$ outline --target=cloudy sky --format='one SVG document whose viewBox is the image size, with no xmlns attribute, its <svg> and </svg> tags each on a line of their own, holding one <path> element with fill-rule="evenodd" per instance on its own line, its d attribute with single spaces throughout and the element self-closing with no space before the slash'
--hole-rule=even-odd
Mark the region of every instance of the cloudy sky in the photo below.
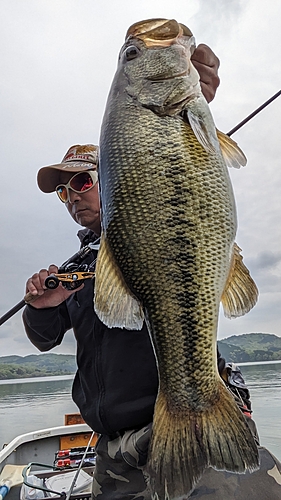
<svg viewBox="0 0 281 500">
<path fill-rule="evenodd" d="M 26 279 L 35 272 L 51 263 L 60 264 L 78 250 L 76 233 L 79 228 L 70 218 L 55 194 L 45 195 L 36 186 L 36 175 L 39 167 L 60 161 L 70 146 L 79 143 L 98 143 L 100 125 L 108 92 L 116 67 L 117 57 L 127 29 L 133 22 L 153 17 L 174 18 L 190 27 L 198 43 L 208 43 L 221 60 L 220 72 L 221 84 L 211 107 L 217 127 L 226 133 L 281 88 L 280 1 L 267 0 L 266 4 L 260 0 L 143 0 L 137 3 L 126 0 L 101 2 L 93 0 L 1 0 L 0 5 L 0 43 L 2 48 L 0 58 L 1 69 L 0 88 L 1 167 L 0 200 L 1 212 L 0 317 L 23 298 Z M 220 317 L 218 337 L 223 338 L 236 334 L 251 332 L 267 332 L 281 336 L 281 223 L 281 143 L 280 139 L 281 117 L 281 96 L 233 136 L 248 157 L 248 166 L 231 174 L 237 203 L 239 225 L 237 241 L 243 251 L 244 259 L 259 287 L 260 295 L 258 303 L 251 313 L 242 318 L 231 320 Z M 24 355 L 39 352 L 27 341 L 21 322 L 20 312 L 0 327 L 0 356 L 14 354 Z M 56 352 L 69 353 L 76 352 L 71 331 Z"/>
</svg>

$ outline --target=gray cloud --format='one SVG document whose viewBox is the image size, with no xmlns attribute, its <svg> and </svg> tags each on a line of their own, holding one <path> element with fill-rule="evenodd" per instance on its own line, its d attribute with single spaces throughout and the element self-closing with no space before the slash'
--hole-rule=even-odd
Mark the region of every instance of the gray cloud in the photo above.
<svg viewBox="0 0 281 500">
<path fill-rule="evenodd" d="M 219 43 L 224 43 L 226 34 L 231 37 L 235 30 L 238 23 L 239 23 L 240 17 L 246 6 L 245 3 L 240 0 L 229 0 L 222 4 L 221 0 L 214 0 L 207 2 L 203 0 L 198 0 L 197 5 L 198 9 L 195 15 L 191 18 L 190 23 L 193 25 L 189 27 L 194 30 L 195 36 L 200 37 L 200 41 L 205 40 L 204 43 L 211 44 L 213 48 Z"/>
<path fill-rule="evenodd" d="M 266 269 L 272 269 L 276 267 L 281 261 L 281 252 L 276 252 L 264 251 L 257 255 L 257 256 L 252 265 L 254 268 L 263 270 Z"/>
</svg>

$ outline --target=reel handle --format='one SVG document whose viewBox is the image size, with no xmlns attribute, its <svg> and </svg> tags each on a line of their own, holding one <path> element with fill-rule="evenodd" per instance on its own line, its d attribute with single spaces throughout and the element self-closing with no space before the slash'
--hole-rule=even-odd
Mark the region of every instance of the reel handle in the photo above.
<svg viewBox="0 0 281 500">
<path fill-rule="evenodd" d="M 58 275 L 49 275 L 45 280 L 45 286 L 49 289 L 56 289 L 59 285 L 60 280 L 59 279 L 57 276 Z"/>
</svg>

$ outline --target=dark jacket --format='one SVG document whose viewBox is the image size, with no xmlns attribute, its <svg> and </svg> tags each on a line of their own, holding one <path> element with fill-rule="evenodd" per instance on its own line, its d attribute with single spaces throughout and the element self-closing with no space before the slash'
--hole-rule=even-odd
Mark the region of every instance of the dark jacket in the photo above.
<svg viewBox="0 0 281 500">
<path fill-rule="evenodd" d="M 77 405 L 84 419 L 92 429 L 99 433 L 111 435 L 119 431 L 141 427 L 152 421 L 154 405 L 158 388 L 158 378 L 155 358 L 147 329 L 145 324 L 141 331 L 129 331 L 118 328 L 108 328 L 100 321 L 94 311 L 93 304 L 93 280 L 85 280 L 85 285 L 83 289 L 77 292 L 59 306 L 52 308 L 38 310 L 29 305 L 24 310 L 23 317 L 25 328 L 30 341 L 41 351 L 47 351 L 60 344 L 67 330 L 73 328 L 77 343 L 77 363 L 78 369 L 74 380 L 72 393 L 74 401 Z M 82 247 L 95 239 L 95 235 L 90 230 L 81 230 L 78 234 L 82 242 Z M 226 363 L 218 354 L 218 366 L 221 373 Z M 90 263 L 97 257 L 94 250 L 85 262 Z"/>
</svg>

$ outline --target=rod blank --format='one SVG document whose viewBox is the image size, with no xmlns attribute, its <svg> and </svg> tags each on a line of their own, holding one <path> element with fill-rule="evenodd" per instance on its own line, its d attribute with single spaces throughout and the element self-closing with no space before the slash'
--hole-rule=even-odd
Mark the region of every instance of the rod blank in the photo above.
<svg viewBox="0 0 281 500">
<path fill-rule="evenodd" d="M 273 96 L 260 106 L 243 120 L 226 134 L 226 135 L 230 136 L 238 130 L 246 123 L 257 114 L 261 111 L 269 104 L 274 100 L 281 94 L 281 90 L 280 90 L 275 94 Z"/>
</svg>

